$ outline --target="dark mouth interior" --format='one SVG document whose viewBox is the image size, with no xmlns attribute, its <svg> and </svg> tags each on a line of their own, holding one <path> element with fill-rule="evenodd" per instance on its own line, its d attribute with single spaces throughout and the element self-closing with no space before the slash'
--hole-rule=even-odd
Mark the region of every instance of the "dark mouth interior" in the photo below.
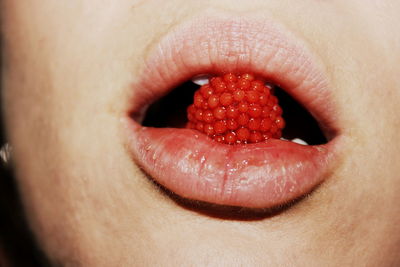
<svg viewBox="0 0 400 267">
<path fill-rule="evenodd" d="M 193 96 L 195 91 L 200 87 L 189 80 L 173 90 L 167 95 L 150 105 L 144 117 L 142 124 L 143 126 L 160 128 L 165 127 L 180 128 L 184 128 L 187 122 L 186 114 L 186 110 L 189 105 L 193 103 Z M 276 87 L 275 94 L 278 98 L 283 111 L 283 117 L 286 122 L 286 126 L 283 131 L 282 137 L 291 140 L 295 138 L 299 138 L 305 141 L 310 145 L 317 145 L 327 143 L 327 139 L 316 121 L 311 114 L 281 88 Z"/>
</svg>

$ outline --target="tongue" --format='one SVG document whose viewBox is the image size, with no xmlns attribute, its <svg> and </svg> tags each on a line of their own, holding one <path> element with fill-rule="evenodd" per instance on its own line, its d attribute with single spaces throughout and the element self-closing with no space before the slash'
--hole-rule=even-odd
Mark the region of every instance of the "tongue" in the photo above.
<svg viewBox="0 0 400 267">
<path fill-rule="evenodd" d="M 251 74 L 245 74 L 237 75 L 230 73 L 221 76 L 214 77 L 210 79 L 204 75 L 193 78 L 195 83 L 202 86 L 195 92 L 193 102 L 187 109 L 188 122 L 186 128 L 195 129 L 205 134 L 214 140 L 223 143 L 232 145 L 237 144 L 259 143 L 271 138 L 279 139 L 285 124 L 282 116 L 282 110 L 275 95 L 273 93 L 273 86 L 265 84 L 265 82 L 256 78 Z"/>
</svg>

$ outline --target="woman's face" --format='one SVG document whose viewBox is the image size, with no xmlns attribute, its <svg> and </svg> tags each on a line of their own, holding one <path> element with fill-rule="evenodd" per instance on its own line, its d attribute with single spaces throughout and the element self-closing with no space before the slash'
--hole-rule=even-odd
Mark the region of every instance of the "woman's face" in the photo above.
<svg viewBox="0 0 400 267">
<path fill-rule="evenodd" d="M 8 139 L 12 145 L 16 176 L 30 225 L 41 247 L 54 263 L 88 266 L 137 265 L 144 266 L 248 266 L 252 265 L 301 266 L 394 266 L 400 264 L 400 175 L 400 146 L 397 141 L 400 128 L 400 30 L 400 2 L 391 0 L 271 1 L 198 1 L 58 0 L 26 1 L 2 0 L 3 59 L 2 74 L 3 107 Z M 199 141 L 182 129 L 147 130 L 139 125 L 143 108 L 171 89 L 199 74 L 214 74 L 223 72 L 254 73 L 278 84 L 314 115 L 329 140 L 323 146 L 305 147 L 279 140 L 273 148 L 259 145 L 243 147 L 218 146 L 200 135 Z M 247 165 L 222 173 L 220 168 L 248 158 Z M 185 113 L 178 100 L 160 113 Z M 206 169 L 195 171 L 204 155 Z M 212 203 L 211 205 L 188 201 L 180 197 Z"/>
</svg>

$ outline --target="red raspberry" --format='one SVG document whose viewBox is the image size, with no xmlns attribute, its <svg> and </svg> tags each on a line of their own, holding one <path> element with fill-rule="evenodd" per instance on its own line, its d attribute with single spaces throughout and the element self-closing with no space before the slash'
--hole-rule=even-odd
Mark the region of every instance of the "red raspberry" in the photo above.
<svg viewBox="0 0 400 267">
<path fill-rule="evenodd" d="M 188 121 L 187 128 L 194 129 L 204 133 L 216 141 L 227 144 L 242 144 L 262 142 L 270 138 L 280 138 L 282 130 L 285 126 L 285 122 L 282 116 L 282 110 L 278 103 L 276 96 L 274 96 L 272 87 L 260 80 L 256 79 L 254 75 L 248 74 L 237 75 L 229 73 L 219 77 L 214 77 L 210 79 L 210 83 L 202 86 L 195 94 L 193 104 L 188 107 Z"/>
</svg>

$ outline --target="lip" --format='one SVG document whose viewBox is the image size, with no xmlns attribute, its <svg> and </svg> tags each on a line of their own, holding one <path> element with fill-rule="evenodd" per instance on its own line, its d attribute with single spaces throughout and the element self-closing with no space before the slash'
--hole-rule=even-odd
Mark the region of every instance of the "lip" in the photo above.
<svg viewBox="0 0 400 267">
<path fill-rule="evenodd" d="M 134 161 L 159 184 L 182 197 L 216 204 L 254 208 L 270 208 L 287 203 L 308 193 L 330 176 L 337 160 L 337 153 L 340 141 L 335 109 L 330 90 L 328 80 L 317 60 L 302 41 L 281 25 L 268 19 L 222 16 L 202 16 L 179 25 L 165 35 L 146 59 L 143 70 L 137 81 L 133 84 L 134 92 L 130 100 L 130 108 L 125 120 L 128 147 Z M 334 137 L 327 144 L 315 146 L 304 146 L 288 141 L 271 139 L 263 143 L 232 146 L 218 143 L 195 131 L 187 129 L 142 127 L 139 123 L 147 106 L 169 92 L 172 88 L 198 74 L 218 74 L 227 72 L 250 72 L 278 85 L 309 110 L 326 131 L 327 137 Z"/>
</svg>

